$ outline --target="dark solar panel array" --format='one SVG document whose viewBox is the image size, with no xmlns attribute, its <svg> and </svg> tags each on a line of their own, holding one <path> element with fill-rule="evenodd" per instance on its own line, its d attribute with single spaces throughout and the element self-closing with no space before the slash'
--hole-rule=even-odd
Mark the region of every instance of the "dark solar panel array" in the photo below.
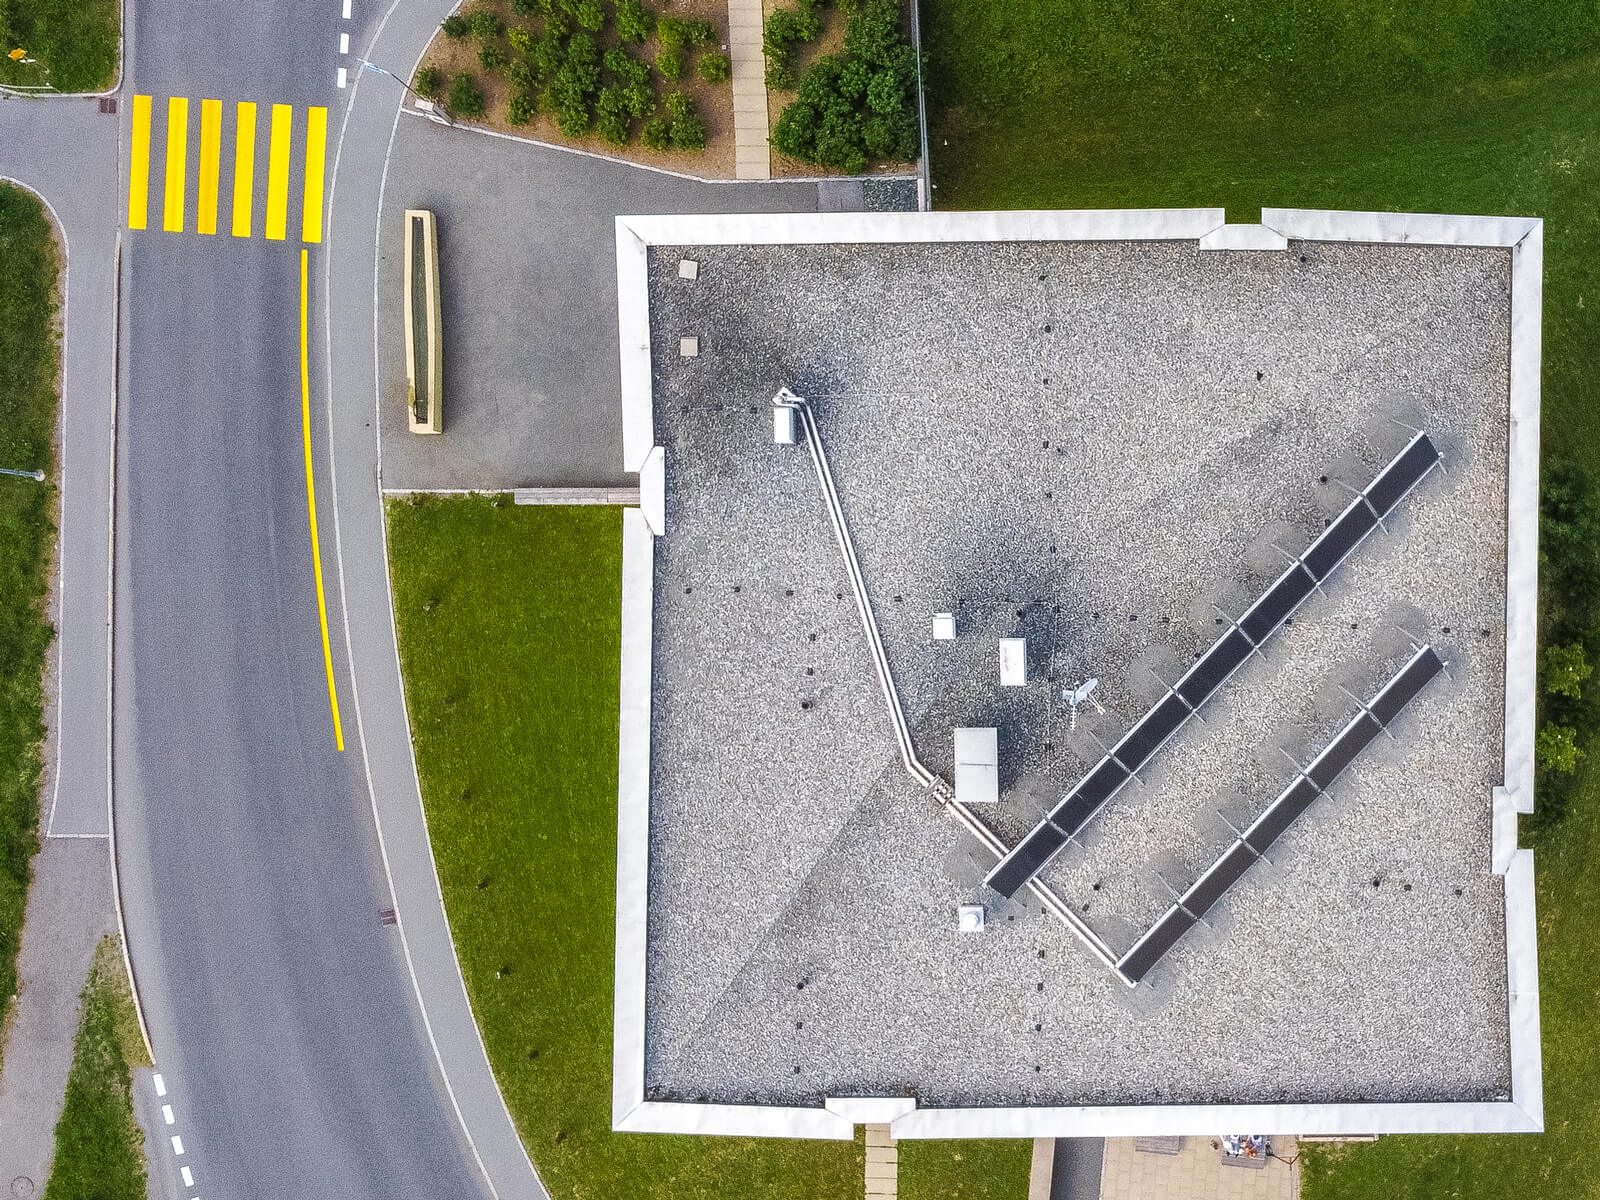
<svg viewBox="0 0 1600 1200">
<path fill-rule="evenodd" d="M 1117 970 L 1128 984 L 1135 986 L 1164 955 L 1195 925 L 1314 801 L 1385 728 L 1444 666 L 1433 649 L 1425 645 L 1345 727 L 1321 753 L 1234 842 L 1228 851 L 1185 892 L 1117 964 Z"/>
<path fill-rule="evenodd" d="M 1247 659 L 1427 474 L 1440 459 L 1437 451 L 1425 433 L 1419 433 L 1243 616 L 1111 750 L 1080 784 L 998 863 L 985 882 L 1003 895 L 1013 897 L 1094 815 L 1130 775 L 1143 767 L 1194 711 L 1199 709 Z"/>
</svg>

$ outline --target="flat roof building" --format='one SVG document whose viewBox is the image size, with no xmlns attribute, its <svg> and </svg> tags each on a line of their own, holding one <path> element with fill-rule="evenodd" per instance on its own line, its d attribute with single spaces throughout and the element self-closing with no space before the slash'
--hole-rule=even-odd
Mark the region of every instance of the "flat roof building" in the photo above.
<svg viewBox="0 0 1600 1200">
<path fill-rule="evenodd" d="M 857 1122 L 891 1123 L 896 1137 L 1539 1130 L 1542 1126 L 1532 856 L 1517 846 L 1517 815 L 1532 808 L 1542 224 L 1537 219 L 1264 210 L 1261 225 L 1225 225 L 1222 210 L 636 217 L 617 220 L 626 469 L 640 471 L 641 508 L 625 512 L 613 1124 L 624 1130 L 845 1138 Z"/>
</svg>

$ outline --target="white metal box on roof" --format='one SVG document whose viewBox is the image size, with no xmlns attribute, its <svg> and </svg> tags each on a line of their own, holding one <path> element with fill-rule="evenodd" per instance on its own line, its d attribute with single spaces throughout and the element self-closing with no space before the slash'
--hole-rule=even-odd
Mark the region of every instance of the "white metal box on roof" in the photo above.
<svg viewBox="0 0 1600 1200">
<path fill-rule="evenodd" d="M 1026 685 L 1026 640 L 1022 638 L 1006 638 L 999 641 L 1001 685 L 1011 687 L 1019 687 Z"/>
<path fill-rule="evenodd" d="M 964 804 L 995 803 L 999 800 L 997 734 L 996 728 L 965 727 L 954 729 L 955 789 L 957 802 Z"/>
</svg>

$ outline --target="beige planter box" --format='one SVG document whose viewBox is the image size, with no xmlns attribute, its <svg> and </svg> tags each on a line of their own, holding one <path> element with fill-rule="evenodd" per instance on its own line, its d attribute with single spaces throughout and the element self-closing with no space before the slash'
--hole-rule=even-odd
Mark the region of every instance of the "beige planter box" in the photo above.
<svg viewBox="0 0 1600 1200">
<path fill-rule="evenodd" d="M 419 434 L 439 434 L 442 430 L 443 381 L 439 275 L 435 216 L 429 210 L 407 210 L 405 214 L 404 267 L 404 318 L 407 384 L 407 414 L 410 431 Z"/>
</svg>

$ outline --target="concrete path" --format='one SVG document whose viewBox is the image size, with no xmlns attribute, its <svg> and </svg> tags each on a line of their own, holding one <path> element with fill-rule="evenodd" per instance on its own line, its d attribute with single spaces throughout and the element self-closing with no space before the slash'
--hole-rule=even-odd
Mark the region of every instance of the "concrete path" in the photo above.
<svg viewBox="0 0 1600 1200">
<path fill-rule="evenodd" d="M 893 1200 L 897 1195 L 898 1150 L 889 1125 L 869 1125 L 865 1126 L 865 1200 Z"/>
<path fill-rule="evenodd" d="M 769 120 L 763 48 L 763 0 L 729 0 L 729 49 L 732 62 L 732 81 L 735 121 L 736 179 L 767 179 L 771 176 L 768 138 Z"/>
<path fill-rule="evenodd" d="M 0 178 L 9 178 L 42 195 L 63 231 L 68 253 L 65 277 L 62 404 L 60 419 L 60 606 L 55 665 L 59 707 L 47 717 L 61 749 L 46 802 L 42 830 L 60 836 L 108 834 L 108 678 L 111 451 L 114 395 L 115 263 L 118 216 L 118 115 L 101 113 L 95 99 L 29 100 L 0 96 Z"/>
<path fill-rule="evenodd" d="M 27 906 L 19 959 L 20 985 L 12 1021 L 8 1026 L 0 1093 L 0 1182 L 27 1180 L 42 1193 L 53 1156 L 55 1125 L 62 1107 L 78 1019 L 79 999 L 95 948 L 103 936 L 116 931 L 107 843 L 102 838 L 46 839 L 34 861 L 34 879 Z M 25 1198 L 32 1193 L 24 1183 L 11 1182 L 11 1195 Z"/>
</svg>

